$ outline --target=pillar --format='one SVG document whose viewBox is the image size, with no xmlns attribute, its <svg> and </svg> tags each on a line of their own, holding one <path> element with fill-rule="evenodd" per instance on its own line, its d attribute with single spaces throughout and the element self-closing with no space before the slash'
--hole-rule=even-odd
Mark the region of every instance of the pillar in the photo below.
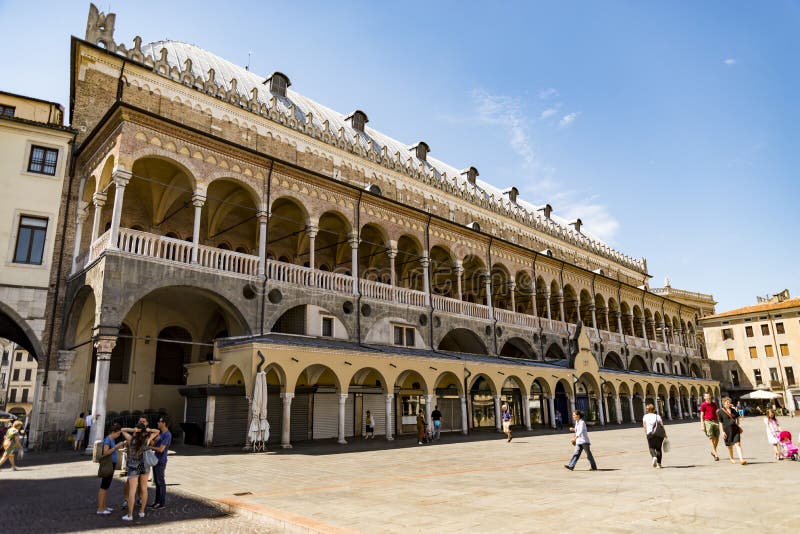
<svg viewBox="0 0 800 534">
<path fill-rule="evenodd" d="M 598 400 L 598 409 L 599 415 L 598 420 L 601 426 L 605 426 L 607 409 L 606 399 L 605 395 L 601 389 L 600 397 Z"/>
<path fill-rule="evenodd" d="M 551 305 L 551 297 L 550 292 L 546 290 L 545 293 L 547 317 L 548 320 L 552 320 Z"/>
<path fill-rule="evenodd" d="M 397 277 L 395 263 L 396 258 L 398 254 L 398 250 L 395 248 L 391 248 L 387 250 L 387 255 L 389 259 L 390 265 L 390 283 L 393 287 L 397 287 Z"/>
<path fill-rule="evenodd" d="M 567 319 L 565 313 L 564 301 L 565 299 L 563 295 L 563 291 L 559 288 L 558 298 L 557 296 L 559 306 L 561 321 L 563 322 L 567 322 L 566 319 Z"/>
<path fill-rule="evenodd" d="M 108 196 L 104 193 L 95 193 L 92 200 L 94 208 L 92 231 L 89 246 L 91 246 L 99 238 L 99 230 L 102 213 L 102 209 L 106 202 Z"/>
<path fill-rule="evenodd" d="M 430 286 L 430 278 L 429 273 L 430 261 L 427 252 L 423 252 L 419 261 L 423 269 L 423 286 L 425 297 L 425 305 L 429 307 L 431 303 Z"/>
<path fill-rule="evenodd" d="M 354 295 L 359 295 L 358 280 L 358 249 L 360 240 L 357 233 L 354 232 L 350 234 L 349 241 L 351 248 L 351 267 L 353 282 L 353 286 L 352 291 Z"/>
<path fill-rule="evenodd" d="M 309 267 L 312 273 L 312 278 L 314 275 L 314 270 L 316 269 L 315 258 L 315 239 L 318 234 L 319 228 L 315 224 L 310 224 L 306 226 L 306 235 L 308 239 L 309 245 Z M 316 287 L 316 281 L 312 279 L 312 285 Z"/>
<path fill-rule="evenodd" d="M 281 396 L 283 400 L 282 409 L 281 446 L 284 449 L 288 449 L 292 448 L 290 440 L 291 409 L 291 404 L 295 394 L 292 392 L 282 393 Z"/>
<path fill-rule="evenodd" d="M 192 197 L 192 203 L 194 207 L 194 219 L 192 239 L 191 264 L 198 264 L 199 251 L 200 231 L 202 212 L 202 208 L 206 199 L 202 194 L 196 192 Z"/>
<path fill-rule="evenodd" d="M 665 400 L 666 400 L 665 405 L 665 409 L 668 420 L 673 420 L 672 406 L 670 400 L 671 402 L 671 397 L 667 396 Z"/>
<path fill-rule="evenodd" d="M 113 178 L 115 185 L 115 194 L 110 233 L 108 247 L 112 249 L 117 248 L 117 240 L 119 232 L 125 189 L 133 174 L 128 171 L 117 169 L 113 174 Z"/>
<path fill-rule="evenodd" d="M 621 424 L 623 423 L 622 412 L 621 399 L 619 394 L 616 394 L 614 399 L 616 411 L 616 419 L 617 424 Z"/>
<path fill-rule="evenodd" d="M 262 210 L 257 213 L 257 217 L 259 222 L 259 257 L 258 276 L 265 276 L 267 253 L 267 233 L 268 213 L 266 210 Z"/>
<path fill-rule="evenodd" d="M 494 309 L 493 296 L 491 282 L 491 275 L 490 270 L 487 274 L 485 281 L 486 301 L 489 308 L 489 316 L 490 320 L 494 320 Z"/>
<path fill-rule="evenodd" d="M 510 291 L 511 303 L 511 311 L 516 312 L 516 305 L 515 296 L 516 282 L 512 280 L 512 281 L 509 282 Z"/>
<path fill-rule="evenodd" d="M 348 393 L 340 393 L 338 400 L 338 443 L 342 444 L 346 444 L 345 435 L 345 413 L 346 401 L 348 397 Z"/>
<path fill-rule="evenodd" d="M 86 202 L 79 202 L 76 219 L 76 227 L 72 261 L 72 267 L 71 272 L 74 273 L 77 271 L 77 260 L 80 253 L 81 239 L 83 231 L 83 227 L 84 223 L 88 217 L 88 213 L 86 210 Z"/>
<path fill-rule="evenodd" d="M 629 401 L 628 403 L 630 415 L 630 419 L 632 423 L 636 423 L 634 407 L 633 402 L 634 397 L 632 395 L 628 397 Z"/>
<path fill-rule="evenodd" d="M 460 396 L 462 419 L 462 434 L 467 436 L 468 432 L 468 415 L 466 398 L 465 394 Z"/>
<path fill-rule="evenodd" d="M 605 320 L 606 331 L 610 332 L 610 318 L 609 320 L 610 311 L 608 307 L 606 307 L 601 310 L 604 314 Z"/>
<path fill-rule="evenodd" d="M 432 414 L 434 399 L 434 395 L 428 394 L 424 396 L 426 401 L 425 410 L 425 417 L 426 423 L 430 428 L 432 425 L 431 414 Z"/>
<path fill-rule="evenodd" d="M 589 308 L 591 312 L 592 321 L 592 325 L 593 329 L 597 332 L 598 330 L 596 314 L 596 307 L 594 304 L 590 304 Z"/>
<path fill-rule="evenodd" d="M 643 315 L 641 321 L 642 332 L 642 336 L 643 340 L 648 338 L 646 324 L 647 322 Z"/>
<path fill-rule="evenodd" d="M 678 417 L 682 420 L 684 419 L 684 415 L 682 405 L 682 400 L 679 392 L 677 399 Z"/>
<path fill-rule="evenodd" d="M 568 419 L 567 417 L 568 422 L 571 421 L 571 417 L 572 415 L 575 411 L 576 410 L 575 397 L 574 395 L 570 396 L 569 395 L 570 413 L 566 415 L 568 415 Z"/>
<path fill-rule="evenodd" d="M 533 316 L 538 317 L 539 314 L 537 304 L 537 293 L 535 280 L 534 279 L 531 293 L 532 305 Z"/>
<path fill-rule="evenodd" d="M 117 342 L 117 337 L 101 335 L 94 343 L 96 351 L 96 365 L 92 404 L 92 416 L 91 435 L 87 437 L 86 446 L 86 452 L 90 453 L 93 448 L 94 442 L 98 440 L 103 440 L 105 426 L 109 377 L 111 354 Z"/>
<path fill-rule="evenodd" d="M 618 311 L 614 313 L 616 314 L 616 315 L 619 334 L 624 336 L 624 332 L 622 324 L 622 313 Z"/>
<path fill-rule="evenodd" d="M 463 300 L 462 278 L 464 273 L 463 263 L 460 260 L 455 262 L 455 269 L 457 285 L 457 296 L 458 300 Z"/>
<path fill-rule="evenodd" d="M 495 427 L 499 432 L 502 428 L 502 414 L 500 402 L 500 395 L 493 395 L 495 410 Z"/>
<path fill-rule="evenodd" d="M 523 398 L 523 421 L 528 431 L 532 430 L 530 415 L 530 399 L 528 395 Z"/>
<path fill-rule="evenodd" d="M 386 431 L 386 438 L 388 442 L 394 440 L 393 435 L 393 412 L 392 408 L 393 406 L 394 394 L 390 393 L 385 395 L 385 409 Z"/>
<path fill-rule="evenodd" d="M 664 320 L 660 321 L 659 325 L 662 331 L 662 341 L 664 344 L 668 344 L 665 325 Z"/>
<path fill-rule="evenodd" d="M 554 397 L 549 395 L 547 399 L 548 401 L 548 405 L 549 419 L 551 428 L 556 429 L 557 423 L 555 418 Z"/>
</svg>

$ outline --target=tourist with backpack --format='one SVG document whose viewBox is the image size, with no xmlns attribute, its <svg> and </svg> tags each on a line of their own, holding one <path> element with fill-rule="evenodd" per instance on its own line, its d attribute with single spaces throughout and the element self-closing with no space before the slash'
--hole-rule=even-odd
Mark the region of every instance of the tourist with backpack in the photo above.
<svg viewBox="0 0 800 534">
<path fill-rule="evenodd" d="M 116 444 L 116 440 L 121 436 L 122 429 L 120 423 L 114 423 L 111 428 L 109 433 L 99 445 L 99 451 L 95 450 L 94 458 L 96 462 L 100 464 L 98 470 L 98 475 L 101 479 L 100 487 L 98 494 L 97 515 L 108 515 L 112 513 L 113 509 L 106 506 L 106 494 L 112 482 L 114 473 L 116 469 L 118 457 L 117 451 L 126 444 L 124 440 Z"/>
</svg>

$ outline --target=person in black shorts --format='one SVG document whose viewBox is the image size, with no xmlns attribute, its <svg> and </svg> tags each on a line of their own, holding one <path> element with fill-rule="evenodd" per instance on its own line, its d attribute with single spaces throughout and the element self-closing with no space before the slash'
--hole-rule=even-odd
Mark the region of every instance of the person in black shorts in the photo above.
<svg viewBox="0 0 800 534">
<path fill-rule="evenodd" d="M 441 424 L 442 415 L 437 405 L 431 414 L 431 418 L 433 423 L 433 435 L 432 439 L 436 441 L 440 440 Z"/>
</svg>

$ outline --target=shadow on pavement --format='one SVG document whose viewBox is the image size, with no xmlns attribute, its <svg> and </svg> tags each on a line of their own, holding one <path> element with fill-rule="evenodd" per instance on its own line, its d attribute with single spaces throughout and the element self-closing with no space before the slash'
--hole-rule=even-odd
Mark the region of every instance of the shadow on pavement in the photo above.
<svg viewBox="0 0 800 534">
<path fill-rule="evenodd" d="M 168 493 L 166 509 L 154 511 L 148 511 L 146 517 L 129 522 L 121 521 L 123 514 L 128 512 L 120 509 L 123 489 L 123 479 L 115 478 L 107 496 L 107 504 L 116 509 L 109 516 L 96 515 L 96 502 L 100 479 L 82 476 L 47 479 L 7 479 L 0 482 L 0 502 L 2 506 L 3 523 L 8 531 L 16 532 L 57 533 L 111 529 L 129 526 L 162 527 L 177 527 L 176 522 L 203 519 L 209 520 L 227 518 L 229 514 L 202 501 L 173 492 Z M 149 497 L 152 502 L 154 490 L 149 487 Z"/>
</svg>

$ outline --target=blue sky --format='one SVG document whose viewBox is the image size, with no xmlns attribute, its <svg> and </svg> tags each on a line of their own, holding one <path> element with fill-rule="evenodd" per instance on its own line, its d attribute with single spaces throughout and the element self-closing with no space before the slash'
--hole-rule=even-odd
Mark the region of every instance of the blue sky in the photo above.
<svg viewBox="0 0 800 534">
<path fill-rule="evenodd" d="M 342 113 L 361 108 L 368 114 L 371 126 L 407 143 L 426 140 L 433 156 L 459 168 L 475 165 L 484 179 L 500 187 L 515 185 L 533 203 L 551 203 L 558 216 L 583 219 L 585 229 L 630 256 L 646 257 L 654 288 L 670 276 L 673 286 L 713 294 L 721 311 L 754 303 L 755 296 L 787 289 L 800 297 L 798 246 L 791 236 L 800 222 L 798 172 L 800 168 L 800 68 L 800 2 L 776 1 L 763 3 L 738 1 L 600 2 L 475 2 L 229 2 L 99 2 L 100 10 L 117 12 L 115 39 L 129 45 L 136 34 L 146 42 L 167 38 L 194 43 L 238 64 L 246 64 L 266 76 L 277 69 L 289 75 L 294 89 Z M 0 89 L 68 103 L 69 35 L 83 37 L 89 2 L 68 0 L 35 2 L 0 1 Z"/>
</svg>

